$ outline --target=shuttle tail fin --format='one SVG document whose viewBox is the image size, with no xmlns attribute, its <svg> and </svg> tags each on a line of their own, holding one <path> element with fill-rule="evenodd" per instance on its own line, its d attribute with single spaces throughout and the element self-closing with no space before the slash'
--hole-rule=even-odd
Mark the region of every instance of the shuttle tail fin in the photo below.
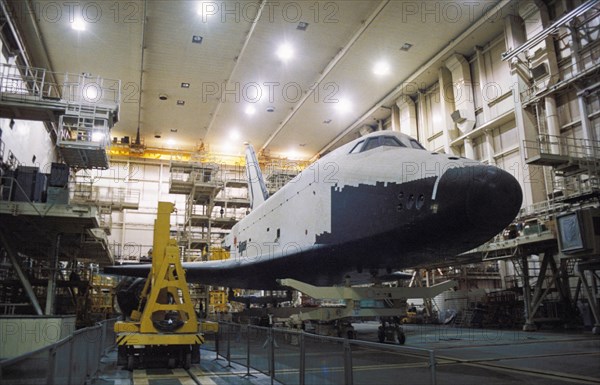
<svg viewBox="0 0 600 385">
<path fill-rule="evenodd" d="M 267 200 L 269 196 L 262 174 L 254 149 L 251 144 L 247 143 L 245 152 L 246 162 L 246 171 L 250 191 L 251 207 L 253 210 Z"/>
</svg>

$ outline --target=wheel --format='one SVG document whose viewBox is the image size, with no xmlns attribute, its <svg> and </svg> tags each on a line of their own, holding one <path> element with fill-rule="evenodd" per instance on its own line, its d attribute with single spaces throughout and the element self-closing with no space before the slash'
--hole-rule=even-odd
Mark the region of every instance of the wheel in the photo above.
<svg viewBox="0 0 600 385">
<path fill-rule="evenodd" d="M 118 352 L 117 365 L 126 367 L 127 363 L 127 347 L 125 346 L 118 346 Z"/>
<path fill-rule="evenodd" d="M 192 357 L 192 363 L 199 364 L 200 362 L 200 350 L 198 346 L 197 345 L 193 345 L 195 346 L 192 346 L 192 354 L 191 359 Z"/>
<path fill-rule="evenodd" d="M 131 353 L 127 358 L 127 370 L 129 371 L 133 371 L 135 362 L 135 358 Z"/>
<path fill-rule="evenodd" d="M 394 329 L 391 336 L 392 337 L 391 340 L 393 343 L 399 343 L 399 333 L 397 329 Z"/>
<path fill-rule="evenodd" d="M 406 341 L 406 337 L 404 333 L 402 332 L 400 332 L 398 336 L 398 342 L 400 345 L 404 345 L 405 341 Z"/>
<path fill-rule="evenodd" d="M 183 368 L 187 370 L 188 369 L 190 369 L 192 360 L 192 357 L 191 352 L 189 352 L 185 354 L 185 359 L 183 363 Z"/>
</svg>

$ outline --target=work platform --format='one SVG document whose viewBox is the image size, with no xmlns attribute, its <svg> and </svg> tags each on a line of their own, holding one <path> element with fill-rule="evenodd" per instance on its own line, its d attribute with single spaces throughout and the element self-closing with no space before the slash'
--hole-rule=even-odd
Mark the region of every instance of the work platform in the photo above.
<svg viewBox="0 0 600 385">
<path fill-rule="evenodd" d="M 69 259 L 76 256 L 79 261 L 91 262 L 103 265 L 110 265 L 114 263 L 114 259 L 98 208 L 90 205 L 70 205 L 24 202 L 0 201 L 0 231 L 13 248 L 25 255 L 36 257 L 41 255 L 45 258 L 47 253 L 52 250 L 56 235 L 61 234 L 60 245 L 60 256 Z"/>
<path fill-rule="evenodd" d="M 119 80 L 106 79 L 88 74 L 56 73 L 40 68 L 4 64 L 0 66 L 0 118 L 49 122 L 56 131 L 57 145 L 66 164 L 73 168 L 92 169 L 107 169 L 109 165 L 106 150 L 110 142 L 110 129 L 119 121 L 119 110 L 121 95 L 121 84 Z"/>
</svg>

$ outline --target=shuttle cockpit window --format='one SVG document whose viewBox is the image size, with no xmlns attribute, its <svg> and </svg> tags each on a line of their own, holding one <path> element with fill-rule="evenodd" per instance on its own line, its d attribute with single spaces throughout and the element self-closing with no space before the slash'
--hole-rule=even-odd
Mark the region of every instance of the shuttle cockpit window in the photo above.
<svg viewBox="0 0 600 385">
<path fill-rule="evenodd" d="M 411 139 L 410 142 L 412 148 L 417 149 L 425 150 L 425 149 L 417 140 L 413 139 Z"/>
<path fill-rule="evenodd" d="M 396 137 L 390 136 L 381 136 L 380 139 L 380 145 L 384 146 L 401 147 L 407 147 L 399 141 Z"/>
<path fill-rule="evenodd" d="M 399 141 L 396 137 L 390 136 L 379 136 L 377 137 L 369 138 L 364 145 L 361 150 L 361 152 L 364 152 L 380 146 L 397 147 L 407 147 Z"/>
<path fill-rule="evenodd" d="M 364 142 L 364 140 L 360 141 L 354 146 L 350 152 L 350 154 L 359 153 L 361 149 L 362 145 Z"/>
</svg>

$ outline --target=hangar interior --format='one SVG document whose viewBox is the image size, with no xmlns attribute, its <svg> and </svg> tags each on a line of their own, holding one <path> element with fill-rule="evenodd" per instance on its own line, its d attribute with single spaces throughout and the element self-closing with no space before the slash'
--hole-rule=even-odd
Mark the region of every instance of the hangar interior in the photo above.
<svg viewBox="0 0 600 385">
<path fill-rule="evenodd" d="M 600 75 L 600 4 L 596 1 L 563 0 L 456 2 L 359 1 L 345 2 L 217 2 L 181 1 L 73 2 L 2 0 L 0 76 L 0 315 L 6 316 L 38 316 L 46 322 L 58 322 L 59 332 L 52 344 L 72 331 L 112 317 L 118 278 L 102 274 L 103 266 L 150 261 L 158 201 L 175 202 L 170 229 L 185 262 L 226 259 L 221 243 L 233 226 L 250 212 L 251 204 L 242 143 L 253 143 L 270 194 L 280 189 L 314 161 L 346 143 L 375 131 L 390 130 L 410 135 L 431 152 L 472 159 L 507 170 L 520 182 L 524 203 L 514 223 L 484 245 L 459 255 L 445 255 L 442 263 L 415 266 L 402 285 L 427 287 L 452 278 L 457 285 L 432 299 L 416 300 L 403 319 L 409 323 L 446 323 L 458 327 L 500 327 L 531 331 L 559 327 L 600 333 Z M 244 306 L 229 301 L 226 288 L 191 283 L 190 290 L 198 314 L 210 320 L 231 320 Z M 2 344 L 0 358 L 10 358 L 42 347 L 39 340 L 19 345 Z M 286 292 L 236 291 L 236 295 L 277 296 Z M 304 305 L 312 300 L 296 293 L 287 304 Z"/>
</svg>

